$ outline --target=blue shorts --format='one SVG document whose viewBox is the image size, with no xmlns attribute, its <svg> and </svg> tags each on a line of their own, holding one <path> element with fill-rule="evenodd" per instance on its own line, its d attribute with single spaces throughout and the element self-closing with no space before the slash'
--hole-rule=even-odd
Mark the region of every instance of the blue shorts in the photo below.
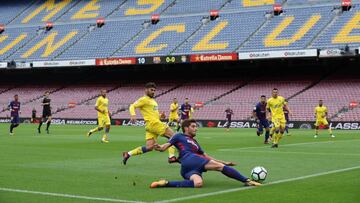
<svg viewBox="0 0 360 203">
<path fill-rule="evenodd" d="M 267 119 L 260 119 L 260 121 L 258 125 L 259 130 L 262 130 L 264 128 L 269 128 L 270 125 Z"/>
<path fill-rule="evenodd" d="M 203 172 L 206 172 L 205 167 L 205 166 L 210 160 L 206 158 L 201 155 L 194 154 L 190 154 L 183 157 L 181 159 L 181 174 L 183 178 L 189 180 L 192 175 L 197 174 L 201 176 Z"/>
<path fill-rule="evenodd" d="M 16 116 L 11 116 L 11 123 L 14 124 L 19 124 L 20 123 L 20 119 L 18 115 Z"/>
</svg>

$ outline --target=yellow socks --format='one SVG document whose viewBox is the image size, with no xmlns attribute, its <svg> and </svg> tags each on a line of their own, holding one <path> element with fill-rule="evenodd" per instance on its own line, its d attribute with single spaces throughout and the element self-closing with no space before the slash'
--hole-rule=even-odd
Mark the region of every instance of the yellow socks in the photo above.
<svg viewBox="0 0 360 203">
<path fill-rule="evenodd" d="M 168 148 L 169 158 L 176 156 L 175 155 L 176 148 L 173 146 L 172 146 Z"/>
</svg>

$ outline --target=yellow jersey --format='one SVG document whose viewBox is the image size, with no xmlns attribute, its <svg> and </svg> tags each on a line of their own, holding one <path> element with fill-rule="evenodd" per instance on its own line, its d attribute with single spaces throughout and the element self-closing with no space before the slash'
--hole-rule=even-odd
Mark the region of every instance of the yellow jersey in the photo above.
<svg viewBox="0 0 360 203">
<path fill-rule="evenodd" d="M 149 98 L 151 97 L 145 95 L 137 100 L 137 101 L 130 105 L 129 111 L 131 116 L 135 116 L 136 114 L 135 110 L 137 107 L 140 111 L 146 123 L 147 122 L 151 122 L 160 120 L 160 115 L 158 109 L 158 105 L 154 98 Z"/>
<path fill-rule="evenodd" d="M 326 118 L 327 108 L 327 106 L 326 108 L 323 104 L 323 106 L 319 107 L 321 106 L 316 106 L 314 112 L 315 110 L 316 118 L 317 120 Z"/>
<path fill-rule="evenodd" d="M 272 116 L 272 117 L 277 118 L 281 118 L 286 116 L 284 116 L 284 112 L 283 109 L 285 104 L 286 106 L 286 101 L 284 97 L 280 96 L 276 97 L 278 98 L 272 98 L 274 97 L 269 98 L 267 102 L 267 109 L 270 109 Z"/>
<path fill-rule="evenodd" d="M 108 107 L 109 102 L 108 98 L 104 98 L 103 96 L 99 96 L 96 102 L 95 106 L 101 111 L 105 111 L 106 112 L 102 113 L 98 111 L 98 117 L 104 116 L 108 116 L 109 112 Z"/>
<path fill-rule="evenodd" d="M 178 103 L 172 103 L 170 106 L 170 113 L 169 117 L 176 117 L 178 114 L 178 110 L 179 108 Z"/>
</svg>

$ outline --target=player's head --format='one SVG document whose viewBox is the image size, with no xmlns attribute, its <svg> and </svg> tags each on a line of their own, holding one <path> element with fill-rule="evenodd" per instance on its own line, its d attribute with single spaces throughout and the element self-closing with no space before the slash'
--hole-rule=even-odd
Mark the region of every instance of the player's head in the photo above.
<svg viewBox="0 0 360 203">
<path fill-rule="evenodd" d="M 18 101 L 18 95 L 16 93 L 14 96 L 14 100 L 17 101 Z"/>
<path fill-rule="evenodd" d="M 189 102 L 189 98 L 185 98 L 185 104 L 188 104 Z"/>
<path fill-rule="evenodd" d="M 323 100 L 321 98 L 319 101 L 319 106 L 322 106 L 323 104 Z"/>
<path fill-rule="evenodd" d="M 146 84 L 145 87 L 145 94 L 151 98 L 153 98 L 155 95 L 156 88 L 156 84 L 152 82 L 150 82 Z"/>
<path fill-rule="evenodd" d="M 173 98 L 173 103 L 178 103 L 177 98 Z"/>
<path fill-rule="evenodd" d="M 261 95 L 260 100 L 261 103 L 265 103 L 266 101 L 266 96 L 265 95 Z"/>
<path fill-rule="evenodd" d="M 101 96 L 105 98 L 107 94 L 107 90 L 103 89 L 102 89 L 100 93 Z"/>
<path fill-rule="evenodd" d="M 277 98 L 278 94 L 278 89 L 276 88 L 275 87 L 272 91 L 272 96 L 273 98 Z"/>
<path fill-rule="evenodd" d="M 193 119 L 187 119 L 182 122 L 182 130 L 184 134 L 189 135 L 193 137 L 197 136 L 196 135 L 197 129 L 197 124 L 195 120 Z"/>
<path fill-rule="evenodd" d="M 44 93 L 44 97 L 47 98 L 48 98 L 50 93 L 51 92 L 47 91 Z"/>
</svg>

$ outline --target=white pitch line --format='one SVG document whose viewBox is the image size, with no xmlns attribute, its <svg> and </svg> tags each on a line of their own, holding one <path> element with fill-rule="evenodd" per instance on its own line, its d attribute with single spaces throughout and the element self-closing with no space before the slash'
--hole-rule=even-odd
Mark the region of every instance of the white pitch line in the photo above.
<svg viewBox="0 0 360 203">
<path fill-rule="evenodd" d="M 13 192 L 19 193 L 38 194 L 36 195 L 51 196 L 60 197 L 78 199 L 91 200 L 98 201 L 113 202 L 132 203 L 145 203 L 140 201 L 136 201 L 117 199 L 108 198 L 94 197 L 86 196 L 67 194 L 55 193 L 47 192 L 35 191 L 25 190 L 19 189 L 5 188 L 0 187 L 0 191 Z"/>
<path fill-rule="evenodd" d="M 329 141 L 311 142 L 297 143 L 289 144 L 285 144 L 279 146 L 281 147 L 296 146 L 303 145 L 320 144 L 332 143 L 343 142 L 349 142 L 360 141 L 360 139 L 353 139 L 351 140 L 342 140 L 337 141 L 335 140 Z M 268 146 L 260 146 L 248 147 L 238 148 L 234 148 L 218 149 L 218 151 L 236 151 L 240 150 L 255 149 L 270 148 L 270 146 L 266 145 Z"/>
<path fill-rule="evenodd" d="M 239 187 L 241 188 L 237 188 L 225 190 L 214 192 L 207 193 L 189 196 L 160 201 L 156 201 L 155 203 L 162 203 L 175 202 L 193 199 L 218 195 L 228 193 L 239 191 L 253 189 L 258 187 Z M 271 186 L 269 185 L 271 185 L 289 182 L 306 179 L 309 178 L 331 174 L 348 171 L 358 169 L 360 169 L 360 166 L 356 166 L 354 167 L 353 167 L 341 169 L 330 171 L 319 173 L 303 176 L 281 180 L 276 181 L 264 184 L 264 185 L 259 187 Z"/>
</svg>

